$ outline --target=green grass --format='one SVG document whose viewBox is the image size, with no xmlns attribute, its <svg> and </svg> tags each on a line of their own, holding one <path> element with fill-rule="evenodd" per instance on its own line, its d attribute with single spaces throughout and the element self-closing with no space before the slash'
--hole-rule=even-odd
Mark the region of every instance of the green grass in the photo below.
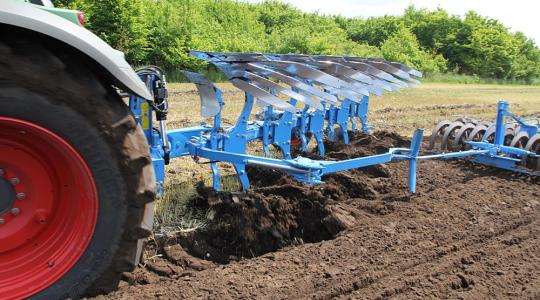
<svg viewBox="0 0 540 300">
<path fill-rule="evenodd" d="M 425 83 L 398 93 L 393 93 L 380 97 L 371 97 L 370 102 L 369 122 L 378 130 L 391 130 L 410 137 L 415 128 L 426 128 L 429 133 L 435 121 L 466 115 L 480 119 L 494 119 L 498 100 L 503 99 L 510 101 L 510 110 L 519 115 L 529 116 L 533 115 L 540 116 L 540 86 L 520 85 L 468 84 Z M 157 201 L 156 220 L 169 231 L 203 227 L 212 216 L 212 211 L 198 211 L 188 207 L 189 199 L 195 194 L 194 183 L 202 181 L 209 185 L 211 181 L 209 165 L 196 163 L 189 157 L 174 159 L 167 168 L 166 197 Z M 202 121 L 211 122 L 210 118 L 205 120 L 200 117 L 200 100 L 194 85 L 185 83 L 173 83 L 169 85 L 171 111 L 169 115 L 168 128 L 172 129 L 196 125 Z M 226 105 L 223 110 L 223 120 L 233 125 L 243 106 L 245 96 L 228 82 L 216 84 L 222 89 Z M 230 189 L 240 188 L 235 178 L 225 177 L 223 184 Z M 222 174 L 233 174 L 232 167 L 227 164 L 220 164 Z M 255 145 L 250 149 L 251 153 L 260 153 Z"/>
<path fill-rule="evenodd" d="M 206 77 L 214 82 L 227 82 L 227 76 L 222 72 L 217 70 L 211 66 L 207 69 L 196 72 L 206 76 Z M 167 77 L 167 82 L 178 83 L 189 83 L 190 81 L 185 77 L 181 71 L 177 69 L 171 70 L 164 70 Z"/>
<path fill-rule="evenodd" d="M 438 73 L 436 74 L 430 74 L 425 76 L 422 80 L 425 83 L 443 83 L 466 84 L 486 84 L 509 85 L 540 85 L 540 78 L 536 78 L 529 80 L 504 79 L 490 78 L 482 78 L 475 75 L 466 75 L 454 73 Z"/>
</svg>

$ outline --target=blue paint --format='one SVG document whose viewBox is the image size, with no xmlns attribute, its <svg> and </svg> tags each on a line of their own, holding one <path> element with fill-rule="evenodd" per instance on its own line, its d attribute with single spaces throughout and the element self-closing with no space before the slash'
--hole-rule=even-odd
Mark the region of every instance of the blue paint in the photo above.
<svg viewBox="0 0 540 300">
<path fill-rule="evenodd" d="M 539 133 L 539 126 L 527 123 L 508 111 L 508 101 L 499 101 L 494 142 L 470 142 L 471 150 L 459 152 L 419 156 L 423 134 L 423 130 L 419 129 L 414 132 L 410 148 L 391 148 L 387 153 L 339 161 L 312 160 L 301 156 L 293 157 L 291 153 L 291 138 L 299 135 L 302 141 L 301 150 L 306 151 L 310 140 L 315 140 L 320 156 L 324 155 L 323 135 L 324 129 L 332 140 L 335 126 L 339 126 L 343 134 L 343 142 L 348 143 L 348 124 L 351 123 L 352 131 L 356 130 L 356 119 L 359 119 L 363 132 L 367 133 L 372 127 L 367 123 L 369 101 L 369 97 L 365 96 L 358 100 L 337 97 L 338 103 L 332 104 L 322 101 L 322 110 L 307 106 L 295 113 L 279 111 L 269 105 L 259 120 L 251 120 L 256 97 L 246 92 L 244 106 L 235 124 L 229 127 L 224 127 L 221 118 L 221 110 L 224 104 L 221 91 L 214 85 L 215 93 L 221 109 L 214 117 L 213 124 L 209 124 L 172 130 L 167 133 L 171 159 L 186 156 L 210 160 L 214 190 L 220 190 L 220 176 L 216 162 L 224 162 L 231 163 L 235 169 L 243 190 L 249 189 L 250 183 L 245 167 L 267 168 L 278 170 L 292 176 L 297 180 L 310 184 L 318 184 L 323 182 L 323 176 L 332 173 L 399 161 L 409 162 L 408 183 L 410 192 L 415 193 L 418 161 L 429 159 L 442 159 L 465 158 L 477 163 L 536 176 L 540 174 L 526 170 L 519 164 L 524 156 L 538 157 L 529 151 L 503 145 L 506 119 L 510 118 L 518 122 L 523 130 L 531 135 Z M 154 167 L 158 186 L 161 194 L 165 176 L 166 154 L 163 139 L 158 129 L 153 128 L 153 107 L 144 100 L 135 96 L 130 96 L 129 106 L 139 124 L 145 125 L 144 131 L 147 138 Z M 273 144 L 281 150 L 283 158 L 271 158 L 247 154 L 248 143 L 254 141 L 262 141 L 264 154 L 270 153 L 268 147 Z M 155 82 L 160 79 L 155 76 L 146 74 L 141 76 L 151 92 Z M 294 106 L 300 104 L 294 99 L 290 99 L 288 103 Z M 226 72 L 235 72 L 232 66 L 221 66 L 229 68 Z"/>
</svg>

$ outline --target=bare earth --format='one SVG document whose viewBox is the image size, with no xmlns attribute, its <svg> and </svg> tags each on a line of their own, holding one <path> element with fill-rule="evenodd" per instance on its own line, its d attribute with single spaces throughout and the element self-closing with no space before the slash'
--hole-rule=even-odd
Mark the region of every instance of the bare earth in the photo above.
<svg viewBox="0 0 540 300">
<path fill-rule="evenodd" d="M 540 185 L 538 180 L 491 168 L 476 166 L 463 161 L 424 161 L 419 164 L 418 193 L 411 196 L 406 191 L 407 163 L 399 163 L 329 176 L 325 185 L 306 187 L 274 172 L 253 172 L 255 189 L 248 194 L 214 193 L 201 189 L 199 198 L 193 200 L 193 205 L 212 207 L 216 212 L 213 223 L 200 232 L 189 232 L 173 238 L 152 241 L 144 263 L 134 274 L 126 274 L 120 290 L 100 299 L 176 299 L 187 298 L 234 299 L 240 298 L 283 299 L 287 298 L 408 299 L 444 298 L 457 299 L 540 299 Z M 385 151 L 390 146 L 407 145 L 407 141 L 393 134 L 383 132 L 370 136 L 356 136 L 351 147 L 330 149 L 329 157 L 340 159 Z"/>
</svg>

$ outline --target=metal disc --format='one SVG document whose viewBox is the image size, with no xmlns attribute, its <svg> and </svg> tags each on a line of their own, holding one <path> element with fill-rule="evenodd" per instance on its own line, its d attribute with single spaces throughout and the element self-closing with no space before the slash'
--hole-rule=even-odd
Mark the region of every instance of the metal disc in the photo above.
<svg viewBox="0 0 540 300">
<path fill-rule="evenodd" d="M 525 150 L 527 150 L 535 153 L 540 155 L 540 133 L 536 134 L 530 138 L 526 146 L 525 145 Z M 526 164 L 526 166 L 532 169 L 539 170 L 540 170 L 540 159 L 536 158 L 528 158 Z"/>
<path fill-rule="evenodd" d="M 443 137 L 441 141 L 441 150 L 446 150 L 447 148 L 448 142 L 452 139 L 454 139 L 457 132 L 460 128 L 464 126 L 464 123 L 460 122 L 461 121 L 456 121 L 451 124 L 445 129 Z"/>
<path fill-rule="evenodd" d="M 464 142 L 468 140 L 469 134 L 473 131 L 476 126 L 472 123 L 467 123 L 459 129 L 459 130 L 455 135 L 455 136 L 450 145 L 451 150 L 457 151 L 460 150 L 464 150 L 467 148 L 471 148 Z"/>
<path fill-rule="evenodd" d="M 529 136 L 527 132 L 523 131 L 515 135 L 510 144 L 511 147 L 517 147 L 515 148 L 525 149 L 525 145 L 526 146 L 529 139 Z"/>
<path fill-rule="evenodd" d="M 432 132 L 432 134 L 429 141 L 428 150 L 434 149 L 436 141 L 438 137 L 438 136 L 443 135 L 444 131 L 445 130 L 447 126 L 449 126 L 452 122 L 448 120 L 445 120 L 441 121 L 437 124 Z"/>
<path fill-rule="evenodd" d="M 482 141 L 482 139 L 489 125 L 487 126 L 481 123 L 479 125 L 475 126 L 476 127 L 472 130 L 467 139 L 467 141 Z"/>
</svg>

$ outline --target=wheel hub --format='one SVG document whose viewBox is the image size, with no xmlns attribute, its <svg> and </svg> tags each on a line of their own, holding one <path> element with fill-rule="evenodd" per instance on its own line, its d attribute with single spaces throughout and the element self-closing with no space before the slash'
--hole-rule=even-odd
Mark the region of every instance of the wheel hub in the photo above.
<svg viewBox="0 0 540 300">
<path fill-rule="evenodd" d="M 16 197 L 16 193 L 15 190 L 12 185 L 9 181 L 2 177 L 0 177 L 0 215 L 5 213 L 8 212 L 13 205 L 15 201 Z"/>
<path fill-rule="evenodd" d="M 24 120 L 0 116 L 0 299 L 23 299 L 35 294 L 56 282 L 74 266 L 89 245 L 97 221 L 98 203 L 97 191 L 93 177 L 83 158 L 67 141 L 44 127 Z"/>
</svg>

